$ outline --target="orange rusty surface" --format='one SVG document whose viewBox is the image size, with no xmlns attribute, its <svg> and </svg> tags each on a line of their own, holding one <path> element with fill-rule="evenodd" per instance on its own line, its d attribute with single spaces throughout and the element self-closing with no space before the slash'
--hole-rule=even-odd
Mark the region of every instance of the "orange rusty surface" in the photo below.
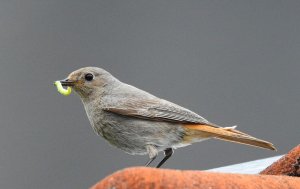
<svg viewBox="0 0 300 189">
<path fill-rule="evenodd" d="M 135 168 L 130 168 L 119 171 L 107 177 L 92 187 L 91 189 L 182 189 L 180 188 L 189 189 L 259 189 L 300 189 L 300 179 L 297 177 L 280 176 L 266 175 L 253 175 L 239 174 L 217 173 L 202 171 L 185 171 L 161 169 L 139 167 Z"/>
<path fill-rule="evenodd" d="M 300 174 L 300 169 L 297 170 L 295 166 L 293 165 L 297 163 L 297 159 L 299 159 L 300 157 L 300 145 L 299 145 L 294 148 L 288 153 L 277 161 L 268 167 L 259 174 L 276 175 L 291 175 L 296 176 L 298 173 L 298 177 Z M 300 189 L 300 185 L 299 184 L 299 189 Z"/>
</svg>

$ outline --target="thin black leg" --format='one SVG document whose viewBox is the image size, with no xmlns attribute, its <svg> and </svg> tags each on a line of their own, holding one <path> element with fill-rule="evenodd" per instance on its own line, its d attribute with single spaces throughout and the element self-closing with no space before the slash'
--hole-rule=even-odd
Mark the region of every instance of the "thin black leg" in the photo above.
<svg viewBox="0 0 300 189">
<path fill-rule="evenodd" d="M 158 164 L 156 168 L 158 168 L 162 166 L 172 155 L 174 152 L 172 148 L 168 148 L 164 150 L 165 156 L 162 161 Z"/>
<path fill-rule="evenodd" d="M 145 165 L 146 167 L 150 165 L 152 161 L 157 157 L 155 155 L 154 157 L 149 159 L 149 160 Z"/>
</svg>

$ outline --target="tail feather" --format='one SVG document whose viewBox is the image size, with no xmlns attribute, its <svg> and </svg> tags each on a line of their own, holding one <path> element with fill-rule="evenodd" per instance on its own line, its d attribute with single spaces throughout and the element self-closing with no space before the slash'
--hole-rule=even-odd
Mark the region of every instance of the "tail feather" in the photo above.
<svg viewBox="0 0 300 189">
<path fill-rule="evenodd" d="M 185 128 L 196 131 L 199 131 L 203 134 L 222 140 L 249 145 L 272 150 L 276 150 L 272 143 L 259 139 L 258 139 L 235 129 L 235 127 L 223 127 L 225 128 L 219 127 L 220 128 L 210 126 L 208 125 L 185 125 Z"/>
</svg>

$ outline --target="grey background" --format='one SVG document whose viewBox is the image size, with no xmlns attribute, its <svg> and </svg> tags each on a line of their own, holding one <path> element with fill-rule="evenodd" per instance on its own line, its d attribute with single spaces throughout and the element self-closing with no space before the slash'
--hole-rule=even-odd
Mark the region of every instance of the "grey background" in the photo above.
<svg viewBox="0 0 300 189">
<path fill-rule="evenodd" d="M 165 164 L 167 168 L 201 170 L 278 155 L 286 152 L 299 143 L 299 126 L 300 92 L 299 88 L 300 54 L 300 1 L 167 1 L 129 1 L 35 0 L 0 0 L 0 188 L 87 188 L 105 176 L 125 167 L 143 165 L 149 157 L 143 156 L 130 156 L 111 146 L 93 133 L 79 98 L 74 94 L 69 97 L 60 96 L 52 85 L 52 81 L 64 78 L 73 70 L 86 66 L 97 66 L 108 70 L 119 79 L 188 108 L 198 113 L 211 121 L 223 126 L 239 125 L 239 129 L 260 138 L 273 142 L 278 148 L 278 152 L 274 152 L 231 143 L 212 140 L 176 150 L 174 156 Z"/>
</svg>

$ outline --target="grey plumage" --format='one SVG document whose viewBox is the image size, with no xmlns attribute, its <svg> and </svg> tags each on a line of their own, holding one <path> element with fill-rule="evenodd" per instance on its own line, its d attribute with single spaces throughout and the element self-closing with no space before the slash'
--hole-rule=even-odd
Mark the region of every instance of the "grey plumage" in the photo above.
<svg viewBox="0 0 300 189">
<path fill-rule="evenodd" d="M 168 147 L 172 147 L 176 148 L 181 141 L 184 134 L 184 130 L 181 125 L 174 122 L 180 123 L 187 120 L 200 121 L 205 121 L 203 118 L 194 113 L 175 105 L 167 105 L 167 101 L 163 101 L 164 105 L 158 101 L 156 97 L 146 92 L 126 84 L 116 80 L 117 86 L 109 89 L 109 94 L 108 92 L 97 94 L 98 98 L 89 99 L 84 99 L 83 102 L 87 115 L 93 128 L 96 133 L 102 136 L 111 144 L 121 149 L 130 154 L 137 154 L 142 155 L 147 153 L 146 145 L 153 145 L 159 151 L 161 151 Z M 170 122 L 162 122 L 165 118 L 171 120 L 170 116 L 175 118 Z M 170 113 L 162 111 L 165 110 L 169 110 L 166 108 L 170 108 Z M 158 109 L 160 104 L 162 110 Z M 183 116 L 185 112 L 188 116 Z M 150 109 L 149 113 L 146 112 Z"/>
<path fill-rule="evenodd" d="M 275 149 L 272 144 L 262 140 L 257 139 L 234 129 L 233 127 L 229 128 L 222 128 L 208 121 L 199 115 L 187 109 L 166 100 L 161 99 L 147 92 L 130 85 L 124 83 L 115 78 L 108 72 L 100 68 L 92 67 L 86 67 L 72 72 L 63 83 L 66 86 L 71 86 L 80 96 L 92 127 L 97 134 L 101 136 L 111 144 L 130 154 L 137 154 L 139 155 L 148 154 L 150 158 L 147 164 L 151 163 L 159 151 L 165 151 L 166 156 L 158 166 L 162 165 L 172 154 L 174 149 L 181 147 L 213 137 L 225 140 L 271 149 Z"/>
</svg>

